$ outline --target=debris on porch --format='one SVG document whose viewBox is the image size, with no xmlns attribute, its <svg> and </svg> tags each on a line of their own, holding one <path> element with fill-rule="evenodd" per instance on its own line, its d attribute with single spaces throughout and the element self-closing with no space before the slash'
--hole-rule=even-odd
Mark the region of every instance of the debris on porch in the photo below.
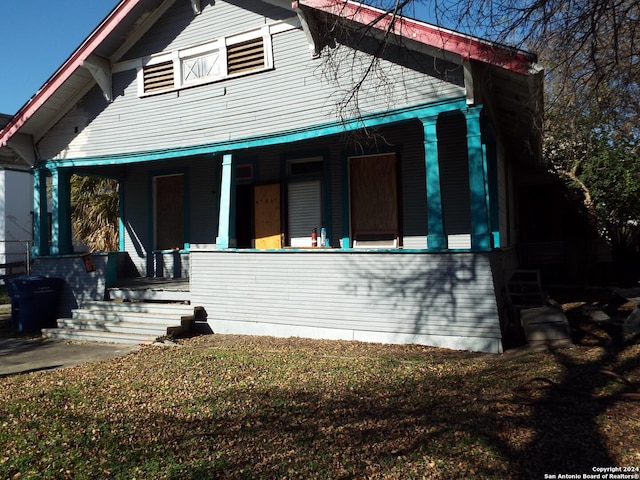
<svg viewBox="0 0 640 480">
<path fill-rule="evenodd" d="M 552 298 L 561 309 L 568 319 L 571 327 L 574 344 L 589 345 L 598 344 L 609 347 L 621 347 L 635 343 L 640 340 L 640 310 L 638 306 L 640 302 L 640 289 L 622 289 L 618 287 L 601 287 L 583 289 L 557 288 L 551 294 Z"/>
</svg>

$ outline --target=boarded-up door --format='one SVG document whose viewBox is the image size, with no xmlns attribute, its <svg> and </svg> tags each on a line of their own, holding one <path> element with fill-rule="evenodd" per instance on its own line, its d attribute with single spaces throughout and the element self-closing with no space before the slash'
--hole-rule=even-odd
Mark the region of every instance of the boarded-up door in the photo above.
<svg viewBox="0 0 640 480">
<path fill-rule="evenodd" d="M 154 178 L 155 203 L 154 207 L 155 211 L 155 249 L 162 250 L 180 249 L 184 248 L 184 175 L 159 176 Z"/>
<path fill-rule="evenodd" d="M 351 227 L 354 240 L 362 245 L 377 246 L 394 246 L 399 233 L 398 207 L 397 167 L 395 154 L 380 155 L 350 158 L 350 188 L 351 210 Z"/>
<path fill-rule="evenodd" d="M 280 184 L 269 184 L 267 185 L 258 185 L 254 187 L 254 224 L 255 248 L 260 249 L 278 249 L 282 247 L 281 207 L 280 200 Z"/>
</svg>

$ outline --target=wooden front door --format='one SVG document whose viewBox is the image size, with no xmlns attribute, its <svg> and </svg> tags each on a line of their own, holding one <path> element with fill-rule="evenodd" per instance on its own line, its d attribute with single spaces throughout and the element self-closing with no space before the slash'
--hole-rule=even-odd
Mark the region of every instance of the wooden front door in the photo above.
<svg viewBox="0 0 640 480">
<path fill-rule="evenodd" d="M 260 249 L 278 249 L 282 248 L 281 196 L 281 189 L 280 184 L 268 184 L 254 186 L 254 224 L 255 248 Z"/>
<path fill-rule="evenodd" d="M 184 248 L 185 239 L 184 238 L 184 219 L 185 215 L 184 208 L 184 175 L 180 174 L 178 175 L 160 176 L 154 178 L 155 247 L 156 250 L 167 250 L 180 249 Z"/>
</svg>

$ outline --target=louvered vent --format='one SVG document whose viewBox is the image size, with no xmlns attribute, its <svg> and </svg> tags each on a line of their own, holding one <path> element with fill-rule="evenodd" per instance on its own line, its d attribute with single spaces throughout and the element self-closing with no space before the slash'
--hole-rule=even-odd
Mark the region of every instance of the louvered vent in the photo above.
<svg viewBox="0 0 640 480">
<path fill-rule="evenodd" d="M 143 71 L 144 77 L 144 93 L 150 93 L 170 89 L 174 87 L 174 77 L 173 62 L 171 61 L 166 62 L 144 67 Z"/>
<path fill-rule="evenodd" d="M 229 75 L 241 73 L 264 68 L 264 51 L 263 38 L 259 37 L 248 41 L 228 46 L 227 51 L 228 73 Z"/>
</svg>

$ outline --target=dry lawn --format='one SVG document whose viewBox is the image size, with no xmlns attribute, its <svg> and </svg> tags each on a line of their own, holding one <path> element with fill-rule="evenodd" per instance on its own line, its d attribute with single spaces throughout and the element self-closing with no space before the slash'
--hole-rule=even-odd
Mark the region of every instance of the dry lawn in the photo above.
<svg viewBox="0 0 640 480">
<path fill-rule="evenodd" d="M 114 360 L 65 369 L 0 378 L 0 478 L 122 478 L 211 479 L 215 478 L 342 479 L 461 479 L 543 479 L 545 474 L 591 474 L 593 467 L 640 467 L 640 411 L 637 392 L 640 384 L 640 346 L 636 343 L 613 347 L 606 333 L 594 329 L 582 332 L 579 345 L 550 352 L 520 350 L 502 355 L 480 354 L 422 347 L 214 335 L 181 341 L 177 347 L 151 346 Z"/>
</svg>

